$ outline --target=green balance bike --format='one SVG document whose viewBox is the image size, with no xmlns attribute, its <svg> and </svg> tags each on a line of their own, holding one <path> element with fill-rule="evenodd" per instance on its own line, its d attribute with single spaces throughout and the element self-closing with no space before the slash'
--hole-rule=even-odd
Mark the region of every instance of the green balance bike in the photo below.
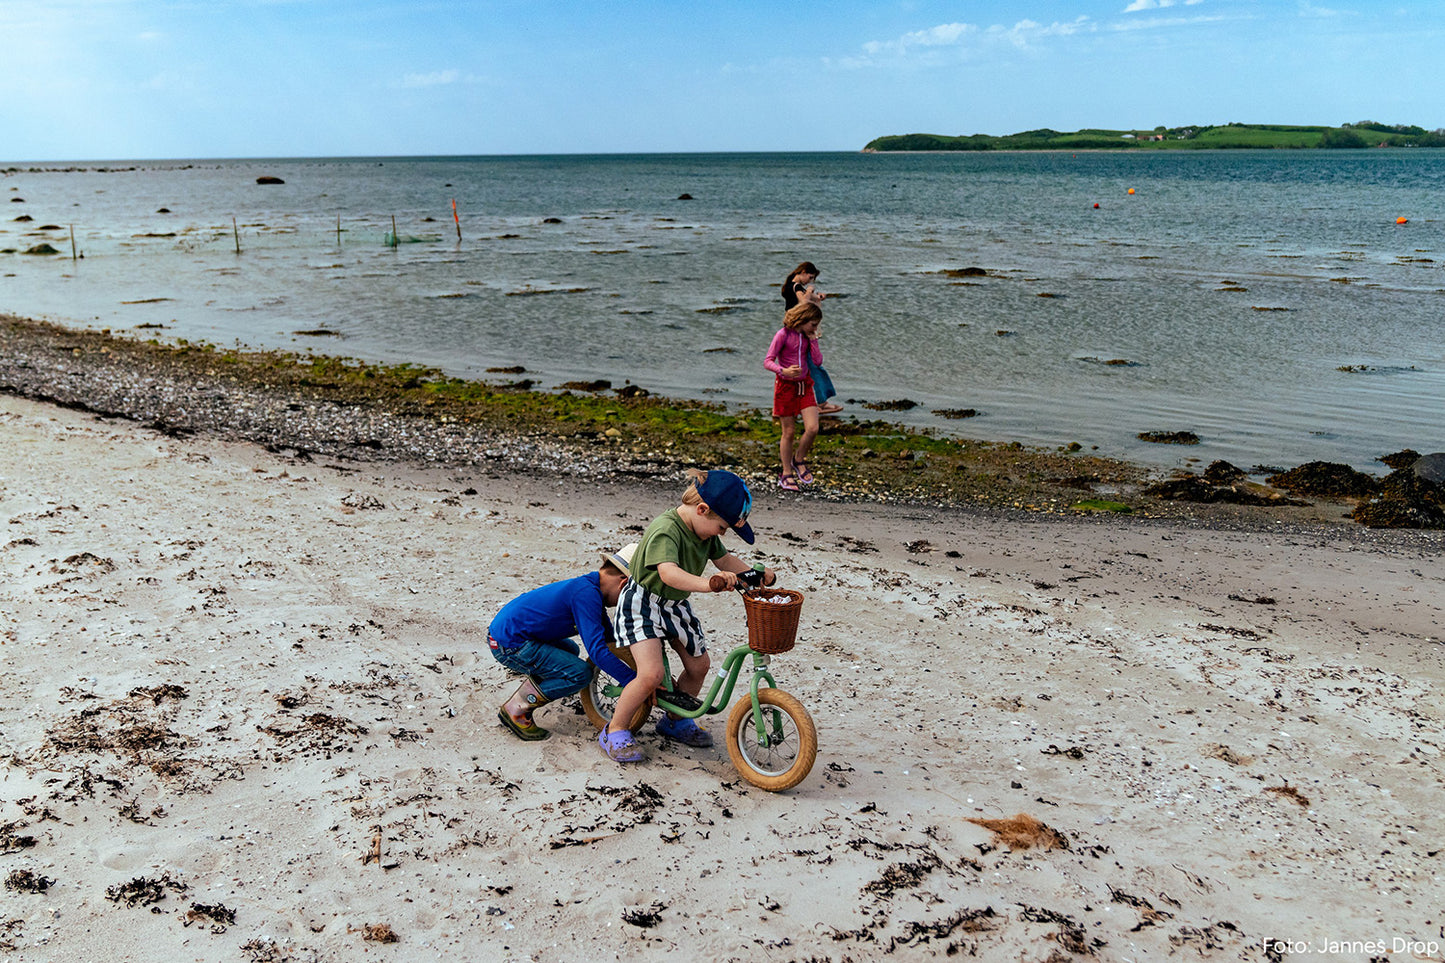
<svg viewBox="0 0 1445 963">
<path fill-rule="evenodd" d="M 747 614 L 749 641 L 732 649 L 723 661 L 716 678 L 701 699 L 675 688 L 664 643 L 664 683 L 630 721 L 629 729 L 636 731 L 646 722 L 653 705 L 684 719 L 721 713 L 728 705 L 747 661 L 752 660 L 746 697 L 740 697 L 729 713 L 725 733 L 727 749 L 733 765 L 746 781 L 769 792 L 787 791 L 800 783 L 810 772 L 817 755 L 816 728 L 808 711 L 798 699 L 777 687 L 770 669 L 771 657 L 793 648 L 803 597 L 800 592 L 762 587 L 762 566 L 738 575 L 745 587 L 739 588 Z M 596 667 L 591 680 L 580 694 L 584 712 L 599 731 L 608 724 L 624 685 Z M 713 576 L 713 591 L 727 591 L 722 576 Z M 626 648 L 614 650 L 620 659 L 633 664 Z"/>
</svg>

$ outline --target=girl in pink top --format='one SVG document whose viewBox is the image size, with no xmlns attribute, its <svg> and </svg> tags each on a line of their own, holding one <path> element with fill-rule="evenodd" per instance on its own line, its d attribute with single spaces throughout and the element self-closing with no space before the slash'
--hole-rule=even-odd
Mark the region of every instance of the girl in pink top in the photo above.
<svg viewBox="0 0 1445 963">
<path fill-rule="evenodd" d="M 781 470 L 778 483 L 784 490 L 795 491 L 815 480 L 806 460 L 819 429 L 819 411 L 809 370 L 809 359 L 821 366 L 822 358 L 817 335 L 822 316 L 821 309 L 813 301 L 801 301 L 786 312 L 782 328 L 774 336 L 764 361 L 764 367 L 775 374 L 773 415 L 781 424 L 780 450 Z M 801 415 L 804 431 L 795 444 L 796 420 Z"/>
</svg>

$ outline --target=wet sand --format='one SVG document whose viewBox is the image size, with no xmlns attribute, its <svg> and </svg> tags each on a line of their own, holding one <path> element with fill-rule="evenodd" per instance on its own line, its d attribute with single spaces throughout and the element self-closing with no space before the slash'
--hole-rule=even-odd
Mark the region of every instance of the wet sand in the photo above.
<svg viewBox="0 0 1445 963">
<path fill-rule="evenodd" d="M 1441 585 L 1445 578 L 1441 535 L 1279 521 L 1072 517 L 762 497 L 753 518 L 760 558 L 806 595 L 798 648 L 773 662 L 779 685 L 807 705 L 819 729 L 819 760 L 796 790 L 769 795 L 740 780 L 723 749 L 687 750 L 644 731 L 648 762 L 624 769 L 601 755 L 586 716 L 566 701 L 538 713 L 553 738 L 523 745 L 496 723 L 496 707 L 516 683 L 486 653 L 485 625 L 516 592 L 584 570 L 674 501 L 681 480 L 511 470 L 504 461 L 446 468 L 413 459 L 367 461 L 202 435 L 179 437 L 126 420 L 0 394 L 1 735 L 0 869 L 8 879 L 0 943 L 19 960 L 428 960 L 469 955 L 496 960 L 658 959 L 678 951 L 713 960 L 977 957 L 1014 960 L 1273 959 L 1304 951 L 1363 961 L 1409 939 L 1440 958 Z M 697 600 L 718 655 L 743 633 L 740 604 L 723 595 Z M 979 824 L 1022 814 L 1044 824 L 1027 850 Z"/>
</svg>

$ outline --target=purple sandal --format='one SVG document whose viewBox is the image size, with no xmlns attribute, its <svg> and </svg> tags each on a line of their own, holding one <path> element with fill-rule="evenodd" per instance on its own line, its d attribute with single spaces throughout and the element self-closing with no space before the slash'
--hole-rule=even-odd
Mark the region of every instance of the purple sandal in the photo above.
<svg viewBox="0 0 1445 963">
<path fill-rule="evenodd" d="M 635 744 L 630 731 L 611 732 L 605 728 L 599 735 L 599 745 L 603 753 L 615 761 L 621 763 L 639 762 L 645 758 L 643 751 Z"/>
</svg>

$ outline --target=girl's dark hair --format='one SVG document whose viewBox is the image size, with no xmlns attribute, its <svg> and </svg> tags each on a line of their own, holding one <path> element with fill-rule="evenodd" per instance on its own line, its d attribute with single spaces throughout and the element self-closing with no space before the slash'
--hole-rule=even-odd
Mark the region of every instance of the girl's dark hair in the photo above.
<svg viewBox="0 0 1445 963">
<path fill-rule="evenodd" d="M 793 280 L 797 275 L 806 273 L 816 276 L 819 272 L 818 268 L 811 262 L 806 261 L 801 263 L 788 274 L 782 286 L 782 294 L 785 304 L 785 308 L 791 308 L 797 303 L 796 294 L 793 289 Z"/>
</svg>

